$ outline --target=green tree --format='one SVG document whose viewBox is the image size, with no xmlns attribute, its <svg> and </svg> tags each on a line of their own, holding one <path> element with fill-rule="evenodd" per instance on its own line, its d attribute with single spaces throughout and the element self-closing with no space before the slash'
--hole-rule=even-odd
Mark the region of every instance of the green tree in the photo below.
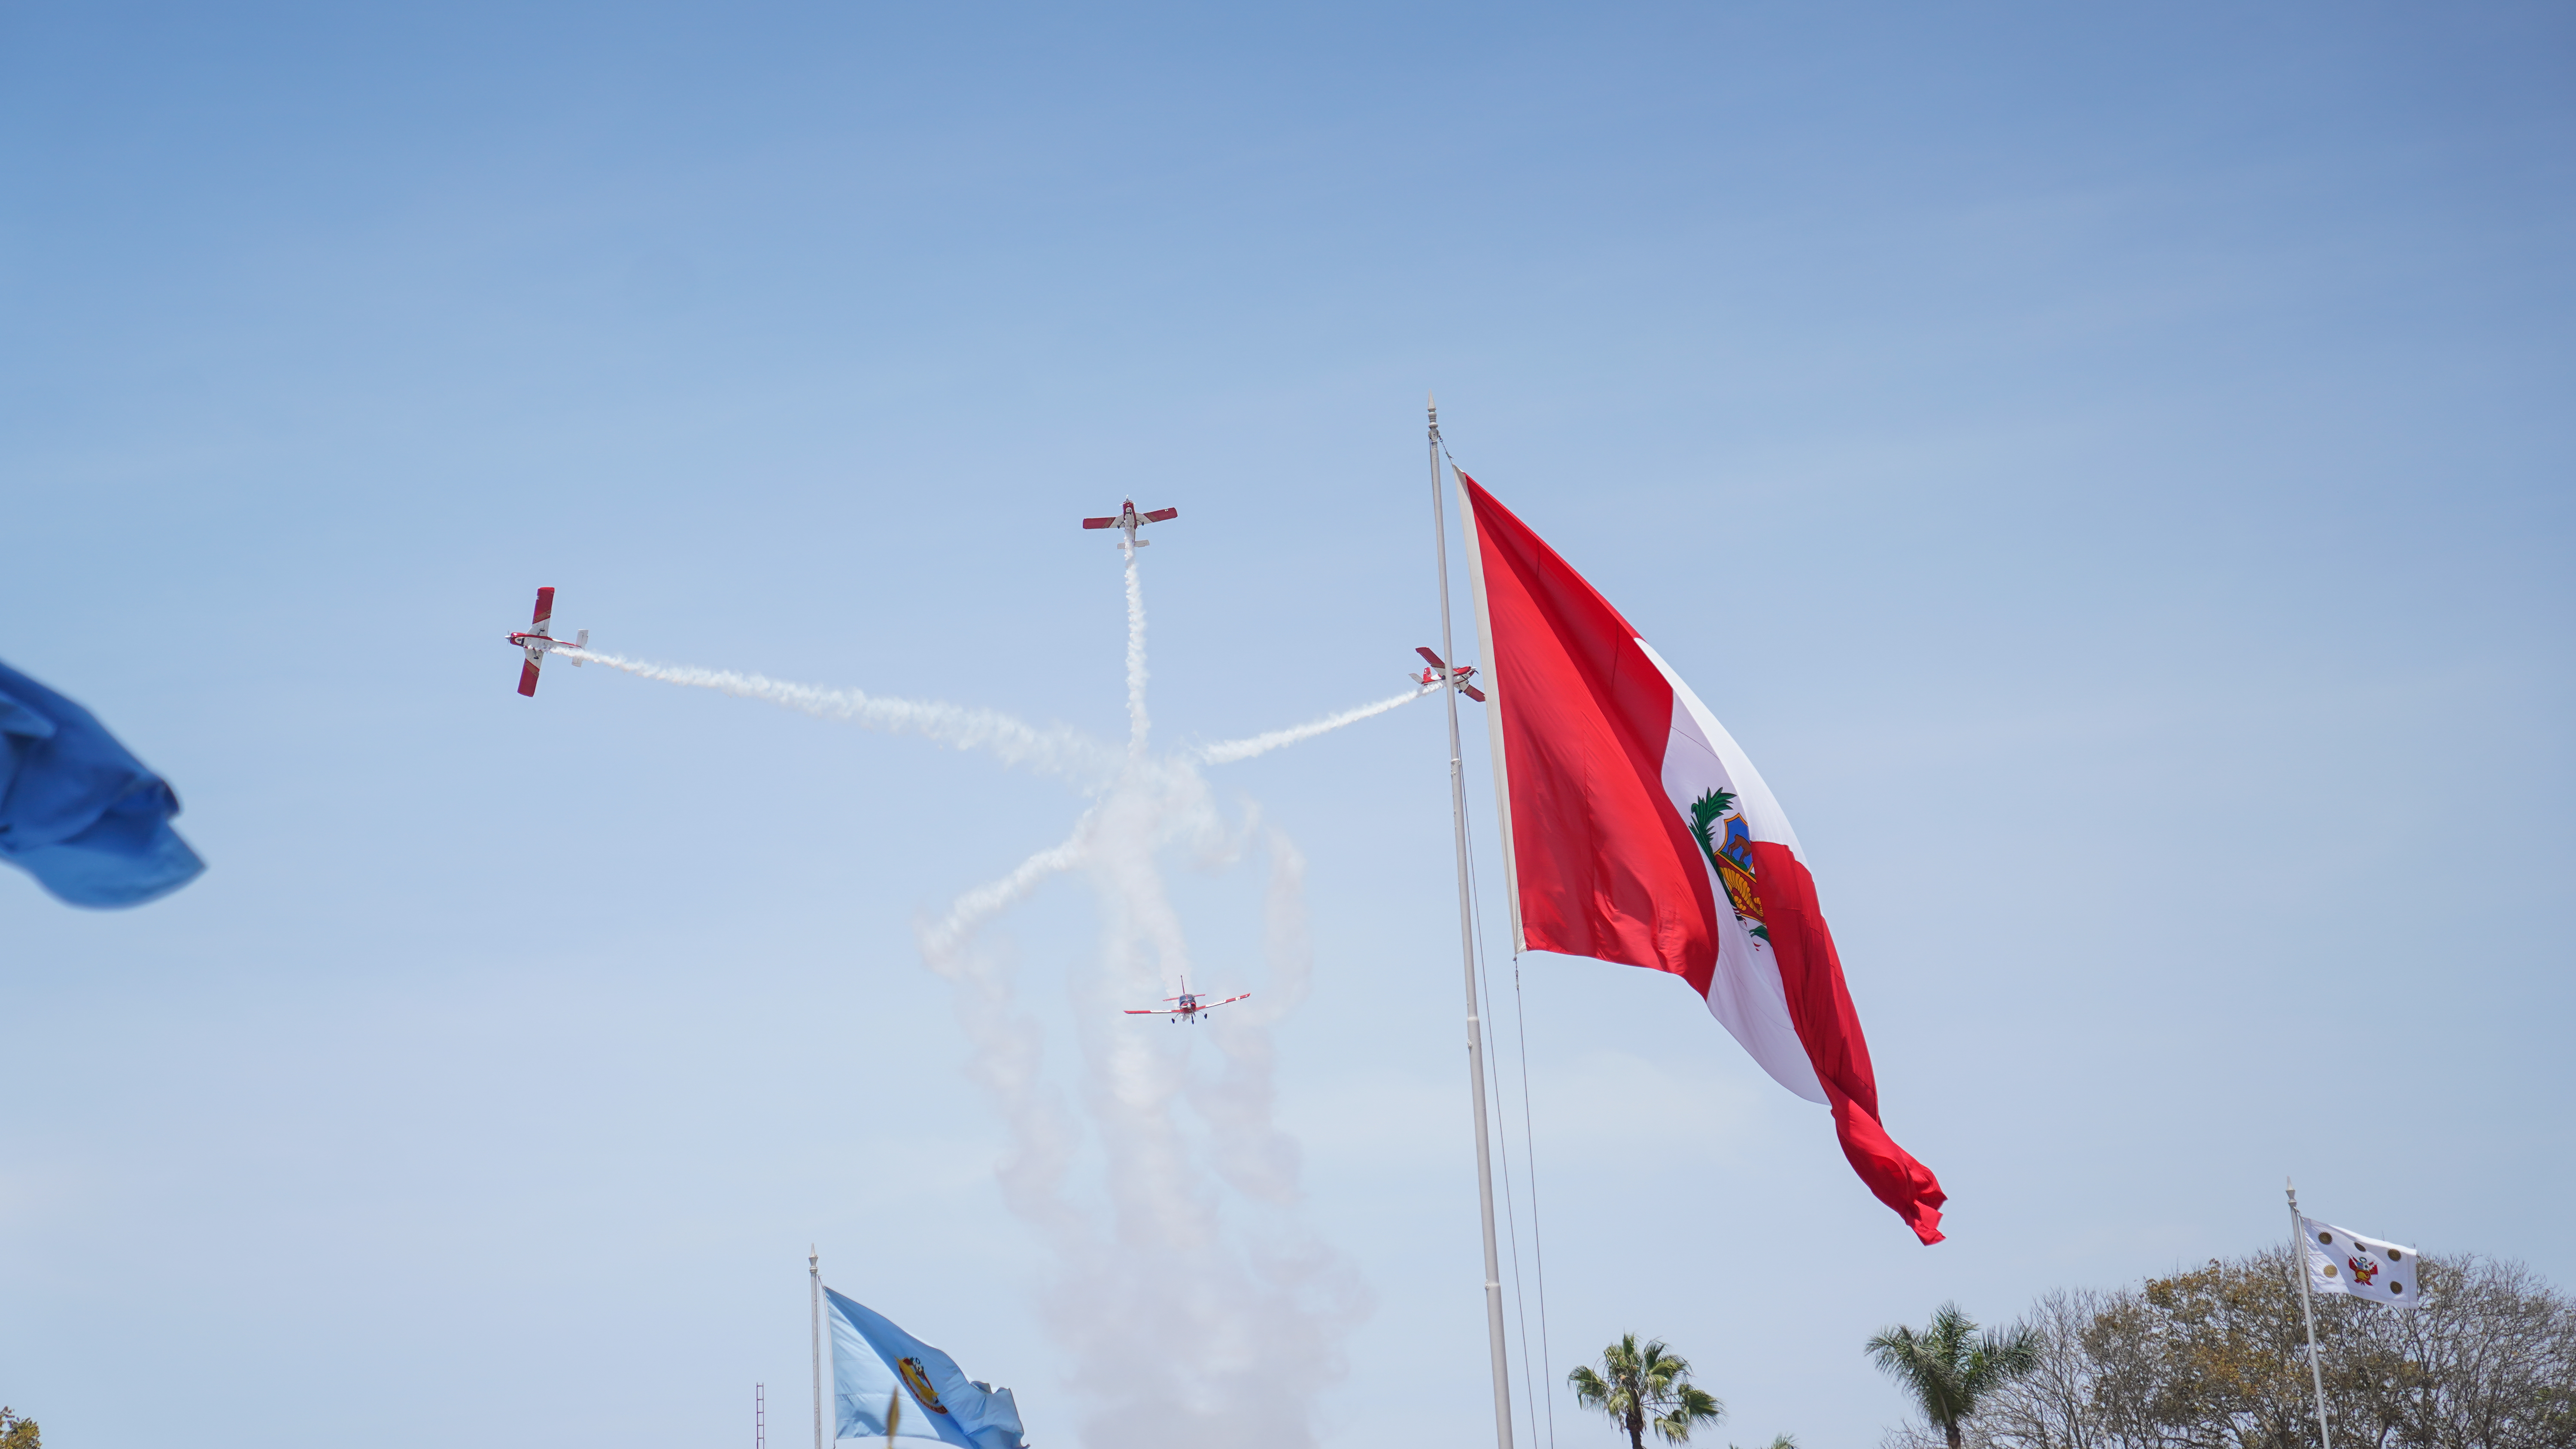
<svg viewBox="0 0 2576 1449">
<path fill-rule="evenodd" d="M 2278 1246 L 2114 1290 L 2062 1289 L 2043 1295 L 2021 1319 L 2040 1335 L 2039 1368 L 1990 1395 L 1967 1430 L 1965 1449 L 2317 1449 L 2319 1441 L 2294 1249 Z M 2417 1305 L 2404 1313 L 2336 1294 L 2315 1302 L 2325 1389 L 2336 1449 L 2576 1449 L 2576 1301 L 2522 1265 L 2467 1256 L 2434 1256 L 2418 1264 Z M 1935 1434 L 1908 1426 L 1885 1449 L 1943 1449 Z"/>
<path fill-rule="evenodd" d="M 35 1421 L 17 1415 L 8 1407 L 0 1405 L 0 1449 L 40 1449 L 39 1427 Z"/>
<path fill-rule="evenodd" d="M 1603 1412 L 1628 1434 L 1633 1449 L 1644 1449 L 1644 1432 L 1650 1426 L 1668 1443 L 1685 1444 L 1695 1424 L 1721 1422 L 1726 1411 L 1719 1399 L 1689 1382 L 1690 1365 L 1659 1339 L 1640 1344 L 1633 1332 L 1603 1351 L 1600 1372 L 1588 1366 L 1576 1367 L 1567 1377 L 1579 1403 Z"/>
<path fill-rule="evenodd" d="M 1944 1303 L 1921 1334 L 1901 1324 L 1871 1337 L 1865 1348 L 1877 1365 L 1912 1394 L 1927 1420 L 1942 1430 L 1949 1449 L 1961 1449 L 1963 1424 L 1990 1393 L 2031 1372 L 2038 1364 L 2040 1343 L 2034 1330 L 2018 1326 L 2006 1333 L 1977 1334 L 1978 1325 L 1954 1303 Z"/>
</svg>

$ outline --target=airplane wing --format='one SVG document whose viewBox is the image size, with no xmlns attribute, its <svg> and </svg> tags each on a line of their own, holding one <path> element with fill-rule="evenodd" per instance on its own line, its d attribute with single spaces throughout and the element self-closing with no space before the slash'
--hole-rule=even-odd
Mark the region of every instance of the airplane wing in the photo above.
<svg viewBox="0 0 2576 1449">
<path fill-rule="evenodd" d="M 555 589 L 551 586 L 541 586 L 537 591 L 529 634 L 541 637 L 548 637 Z M 539 677 L 539 657 L 531 657 L 523 662 L 522 673 L 517 692 L 527 697 L 534 697 Z"/>
<path fill-rule="evenodd" d="M 1170 1011 L 1151 1009 L 1126 1009 L 1124 1014 L 1139 1015 L 1178 1015 L 1178 1011 Z"/>
<path fill-rule="evenodd" d="M 1442 661 L 1439 656 L 1427 647 L 1417 647 L 1417 654 L 1424 658 L 1434 669 L 1443 669 L 1447 667 Z"/>
<path fill-rule="evenodd" d="M 1141 515 L 1144 522 L 1156 522 L 1169 521 L 1177 517 L 1178 511 L 1176 507 L 1172 507 L 1148 512 Z"/>
<path fill-rule="evenodd" d="M 1470 684 L 1461 683 L 1461 691 L 1474 701 L 1480 703 L 1486 703 L 1486 696 L 1480 689 Z"/>
<path fill-rule="evenodd" d="M 1119 520 L 1114 516 L 1109 517 L 1089 517 L 1082 520 L 1082 526 L 1086 529 L 1103 529 L 1117 526 Z"/>
<path fill-rule="evenodd" d="M 1252 993 L 1246 992 L 1214 1002 L 1202 1003 L 1200 1010 L 1205 1011 L 1217 1006 L 1231 1004 L 1247 999 Z"/>
</svg>

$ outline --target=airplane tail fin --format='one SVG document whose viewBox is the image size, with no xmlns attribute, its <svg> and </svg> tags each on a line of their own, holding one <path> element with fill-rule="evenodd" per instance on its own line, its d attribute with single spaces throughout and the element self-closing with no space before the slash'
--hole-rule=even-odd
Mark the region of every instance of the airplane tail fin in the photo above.
<svg viewBox="0 0 2576 1449">
<path fill-rule="evenodd" d="M 586 650 L 588 642 L 589 632 L 586 628 L 578 631 L 573 646 L 576 650 Z M 568 661 L 575 667 L 581 667 L 584 662 L 581 658 L 576 657 Z"/>
</svg>

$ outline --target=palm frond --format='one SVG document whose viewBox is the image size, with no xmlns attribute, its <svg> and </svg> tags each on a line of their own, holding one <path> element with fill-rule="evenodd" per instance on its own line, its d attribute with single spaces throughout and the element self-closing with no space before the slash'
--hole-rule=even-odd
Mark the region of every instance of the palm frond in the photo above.
<svg viewBox="0 0 2576 1449">
<path fill-rule="evenodd" d="M 1736 798 L 1734 794 L 1721 790 L 1711 790 L 1692 802 L 1690 810 L 1695 835 L 1705 851 L 1713 857 L 1717 852 L 1715 827 L 1717 822 L 1733 805 Z"/>
<path fill-rule="evenodd" d="M 1981 1398 L 1987 1391 L 2025 1375 L 2036 1366 L 2040 1348 L 2037 1332 L 2026 1325 L 2016 1325 L 2010 1331 L 1989 1333 L 1980 1338 L 1966 1356 L 1962 1380 L 1971 1398 Z"/>
<path fill-rule="evenodd" d="M 1921 1333 L 1900 1325 L 1882 1331 L 1866 1342 L 1865 1349 L 1879 1368 L 1912 1394 L 1926 1419 L 1955 1438 L 1957 1428 L 1992 1390 L 2031 1371 L 2038 1359 L 2037 1332 L 2019 1324 L 2007 1332 L 1978 1335 L 1976 1323 L 1955 1302 L 1942 1304 Z"/>
<path fill-rule="evenodd" d="M 1611 1418 L 1634 1442 L 1650 1425 L 1670 1444 L 1686 1444 L 1693 1425 L 1718 1421 L 1726 1410 L 1716 1397 L 1690 1383 L 1691 1364 L 1661 1339 L 1640 1340 L 1631 1332 L 1603 1350 L 1598 1367 L 1578 1365 L 1566 1377 L 1579 1403 Z"/>
<path fill-rule="evenodd" d="M 1652 1421 L 1656 1432 L 1669 1443 L 1683 1444 L 1688 1442 L 1693 1426 L 1700 1423 L 1714 1424 L 1723 1420 L 1726 1411 L 1721 1401 L 1706 1391 L 1685 1382 L 1677 1386 L 1667 1410 Z"/>
</svg>

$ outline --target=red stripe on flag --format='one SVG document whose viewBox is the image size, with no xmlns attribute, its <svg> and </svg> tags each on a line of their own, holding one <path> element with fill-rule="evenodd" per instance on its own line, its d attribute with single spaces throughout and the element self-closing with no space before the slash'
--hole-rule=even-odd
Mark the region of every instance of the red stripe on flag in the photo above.
<svg viewBox="0 0 2576 1449">
<path fill-rule="evenodd" d="M 1946 1196 L 1933 1173 L 1892 1141 L 1880 1123 L 1877 1090 L 1868 1048 L 1810 872 L 1785 845 L 1756 841 L 1749 846 L 1762 896 L 1763 921 L 1781 974 L 1792 1021 L 1831 1103 L 1839 1141 L 1856 1172 L 1882 1202 L 1899 1214 L 1926 1245 L 1943 1240 L 1939 1225 Z"/>
<path fill-rule="evenodd" d="M 1705 997 L 1717 957 L 1714 895 L 1697 846 L 1665 794 L 1660 776 L 1675 703 L 1670 685 L 1637 646 L 1635 629 L 1544 541 L 1462 472 L 1475 517 L 1492 642 L 1491 669 L 1511 790 L 1511 826 L 1526 947 L 1661 970 L 1684 978 Z"/>
</svg>

